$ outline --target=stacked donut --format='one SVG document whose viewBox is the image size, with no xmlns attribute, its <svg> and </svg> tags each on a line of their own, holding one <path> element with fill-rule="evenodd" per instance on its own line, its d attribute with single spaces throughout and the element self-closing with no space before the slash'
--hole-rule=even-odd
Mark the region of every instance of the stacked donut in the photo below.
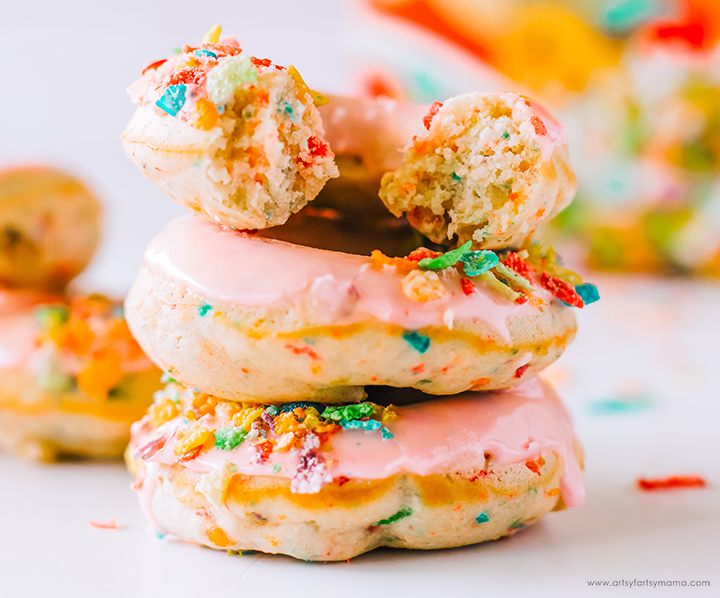
<svg viewBox="0 0 720 598">
<path fill-rule="evenodd" d="M 548 220 L 571 200 L 575 179 L 567 163 L 562 127 L 539 106 L 517 94 L 469 94 L 429 107 L 325 97 L 309 89 L 296 70 L 245 54 L 235 39 L 213 29 L 199 47 L 185 46 L 178 55 L 151 64 L 129 91 L 140 106 L 122 137 L 127 154 L 170 197 L 197 212 L 174 221 L 152 241 L 125 306 L 129 325 L 139 344 L 170 378 L 145 417 L 134 425 L 127 457 L 143 507 L 157 531 L 213 548 L 281 553 L 308 560 L 342 560 L 381 546 L 432 548 L 466 545 L 510 534 L 551 511 L 582 502 L 581 455 L 568 413 L 551 388 L 534 376 L 560 356 L 576 332 L 572 309 L 597 299 L 597 293 L 536 240 Z"/>
<path fill-rule="evenodd" d="M 130 425 L 147 409 L 153 392 L 159 387 L 160 373 L 144 355 L 131 335 L 123 318 L 122 305 L 99 295 L 80 296 L 67 294 L 67 284 L 87 266 L 97 245 L 100 231 L 100 202 L 80 181 L 56 169 L 38 166 L 3 169 L 0 173 L 0 447 L 32 459 L 53 460 L 61 456 L 120 457 L 127 443 Z"/>
</svg>

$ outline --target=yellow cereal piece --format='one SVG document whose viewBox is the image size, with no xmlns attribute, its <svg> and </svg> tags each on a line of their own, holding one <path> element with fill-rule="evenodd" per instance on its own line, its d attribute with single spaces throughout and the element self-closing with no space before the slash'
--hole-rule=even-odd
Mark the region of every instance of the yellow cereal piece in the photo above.
<svg viewBox="0 0 720 598">
<path fill-rule="evenodd" d="M 397 414 L 394 410 L 392 405 L 386 407 L 382 410 L 381 421 L 383 424 L 394 420 L 397 418 Z"/>
<path fill-rule="evenodd" d="M 169 421 L 175 418 L 179 413 L 177 406 L 172 400 L 166 397 L 159 402 L 152 405 L 148 411 L 150 423 L 156 428 Z"/>
<path fill-rule="evenodd" d="M 312 98 L 315 106 L 322 106 L 328 104 L 330 100 L 320 93 L 309 88 L 296 68 L 291 64 L 287 69 L 288 73 L 294 81 L 296 85 L 298 93 L 298 98 L 302 100 L 302 96 L 305 94 L 309 94 Z"/>
<path fill-rule="evenodd" d="M 176 442 L 174 451 L 176 455 L 182 455 L 202 445 L 209 438 L 212 433 L 211 430 L 199 425 L 195 424 L 178 432 L 177 440 Z"/>
<path fill-rule="evenodd" d="M 309 407 L 306 411 L 305 416 L 303 423 L 308 430 L 312 430 L 320 424 L 319 412 L 313 407 Z"/>
<path fill-rule="evenodd" d="M 423 303 L 440 299 L 445 295 L 446 291 L 444 286 L 437 273 L 425 270 L 413 270 L 404 277 L 401 282 L 405 296 L 414 301 Z"/>
<path fill-rule="evenodd" d="M 262 407 L 246 407 L 240 412 L 233 416 L 232 421 L 235 426 L 243 427 L 246 431 L 250 431 L 251 426 L 254 421 L 261 417 L 264 410 Z"/>
<path fill-rule="evenodd" d="M 222 29 L 220 25 L 214 25 L 211 29 L 203 38 L 203 43 L 218 43 Z"/>
</svg>

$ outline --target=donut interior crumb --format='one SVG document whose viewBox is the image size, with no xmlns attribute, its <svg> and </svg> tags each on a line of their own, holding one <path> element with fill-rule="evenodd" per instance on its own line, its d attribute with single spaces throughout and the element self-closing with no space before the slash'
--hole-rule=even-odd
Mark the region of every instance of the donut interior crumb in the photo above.
<svg viewBox="0 0 720 598">
<path fill-rule="evenodd" d="M 472 94 L 455 98 L 434 115 L 427 135 L 416 137 L 406 150 L 404 166 L 385 175 L 382 180 L 381 198 L 395 215 L 406 213 L 408 221 L 436 243 L 457 237 L 459 242 L 471 239 L 480 243 L 490 235 L 502 237 L 518 217 L 522 201 L 533 181 L 541 157 L 532 121 L 519 112 L 525 108 L 520 101 L 511 106 L 503 96 Z"/>
</svg>

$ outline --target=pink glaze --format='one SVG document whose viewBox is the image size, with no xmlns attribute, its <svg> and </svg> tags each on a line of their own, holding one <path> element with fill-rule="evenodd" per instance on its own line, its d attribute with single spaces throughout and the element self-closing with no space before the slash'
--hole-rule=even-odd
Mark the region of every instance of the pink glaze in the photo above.
<svg viewBox="0 0 720 598">
<path fill-rule="evenodd" d="M 485 453 L 490 454 L 490 464 L 501 467 L 524 462 L 546 452 L 555 452 L 561 457 L 564 470 L 561 481 L 562 496 L 567 507 L 579 507 L 584 497 L 581 468 L 573 449 L 574 435 L 571 419 L 563 404 L 548 384 L 534 378 L 513 389 L 482 393 L 469 393 L 396 408 L 398 417 L 386 425 L 394 437 L 384 440 L 380 431 L 343 430 L 329 437 L 330 450 L 326 455 L 332 476 L 365 479 L 382 479 L 401 473 L 424 475 L 458 471 L 468 464 L 485 463 Z M 298 464 L 297 452 L 274 452 L 264 464 L 253 463 L 251 443 L 245 442 L 232 451 L 213 449 L 184 464 L 190 469 L 202 473 L 210 472 L 226 461 L 235 465 L 238 473 L 248 475 L 265 475 L 292 478 Z M 176 465 L 178 458 L 174 453 L 175 432 L 183 423 L 182 418 L 173 419 L 156 430 L 149 426 L 145 418 L 133 425 L 131 446 L 136 449 L 159 437 L 168 439 L 160 450 L 147 452 L 145 459 L 149 464 Z M 143 504 L 150 504 L 151 499 L 144 495 Z"/>
<path fill-rule="evenodd" d="M 521 98 L 533 114 L 541 120 L 545 127 L 546 131 L 544 135 L 536 135 L 536 140 L 539 146 L 544 159 L 549 160 L 556 147 L 566 144 L 566 134 L 564 126 L 559 122 L 542 106 L 536 102 L 522 96 L 516 96 Z M 507 94 L 514 96 L 515 94 Z"/>
<path fill-rule="evenodd" d="M 413 136 L 424 131 L 422 120 L 431 106 L 387 99 L 372 100 L 335 96 L 331 96 L 329 104 L 319 107 L 325 131 L 325 137 L 336 156 L 341 155 L 360 156 L 365 166 L 375 175 L 379 177 L 385 172 L 399 168 L 403 162 L 402 149 L 412 141 Z"/>
<path fill-rule="evenodd" d="M 33 316 L 33 310 L 36 305 L 51 298 L 48 295 L 36 292 L 16 291 L 0 291 L 0 369 L 9 369 L 26 364 L 37 346 L 36 339 L 38 329 Z"/>
<path fill-rule="evenodd" d="M 480 283 L 476 292 L 467 297 L 461 289 L 459 273 L 453 269 L 443 271 L 440 275 L 447 292 L 441 299 L 422 303 L 411 300 L 403 293 L 401 279 L 394 267 L 385 266 L 380 271 L 370 268 L 370 258 L 304 247 L 236 231 L 188 214 L 173 221 L 150 243 L 145 253 L 145 263 L 150 270 L 191 290 L 211 303 L 222 303 L 246 307 L 290 308 L 301 307 L 308 311 L 316 325 L 346 325 L 372 319 L 410 329 L 419 329 L 427 326 L 452 327 L 454 320 L 484 321 L 506 340 L 510 340 L 505 320 L 510 316 L 519 316 L 537 309 L 529 304 L 519 305 L 483 292 Z M 549 303 L 553 297 L 539 289 L 536 294 Z"/>
</svg>

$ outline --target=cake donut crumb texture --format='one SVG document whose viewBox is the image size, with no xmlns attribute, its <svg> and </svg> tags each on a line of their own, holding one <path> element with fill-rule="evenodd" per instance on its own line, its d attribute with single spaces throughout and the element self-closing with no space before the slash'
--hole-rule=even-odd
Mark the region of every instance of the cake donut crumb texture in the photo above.
<svg viewBox="0 0 720 598">
<path fill-rule="evenodd" d="M 575 176 L 569 165 L 563 127 L 542 107 L 519 94 L 474 92 L 452 98 L 443 103 L 435 102 L 424 120 L 427 131 L 414 137 L 405 150 L 403 165 L 383 176 L 380 197 L 391 212 L 397 216 L 405 214 L 413 226 L 436 243 L 473 241 L 475 247 L 490 249 L 520 246 L 527 238 L 538 239 L 547 223 L 571 201 L 576 189 Z"/>
</svg>

